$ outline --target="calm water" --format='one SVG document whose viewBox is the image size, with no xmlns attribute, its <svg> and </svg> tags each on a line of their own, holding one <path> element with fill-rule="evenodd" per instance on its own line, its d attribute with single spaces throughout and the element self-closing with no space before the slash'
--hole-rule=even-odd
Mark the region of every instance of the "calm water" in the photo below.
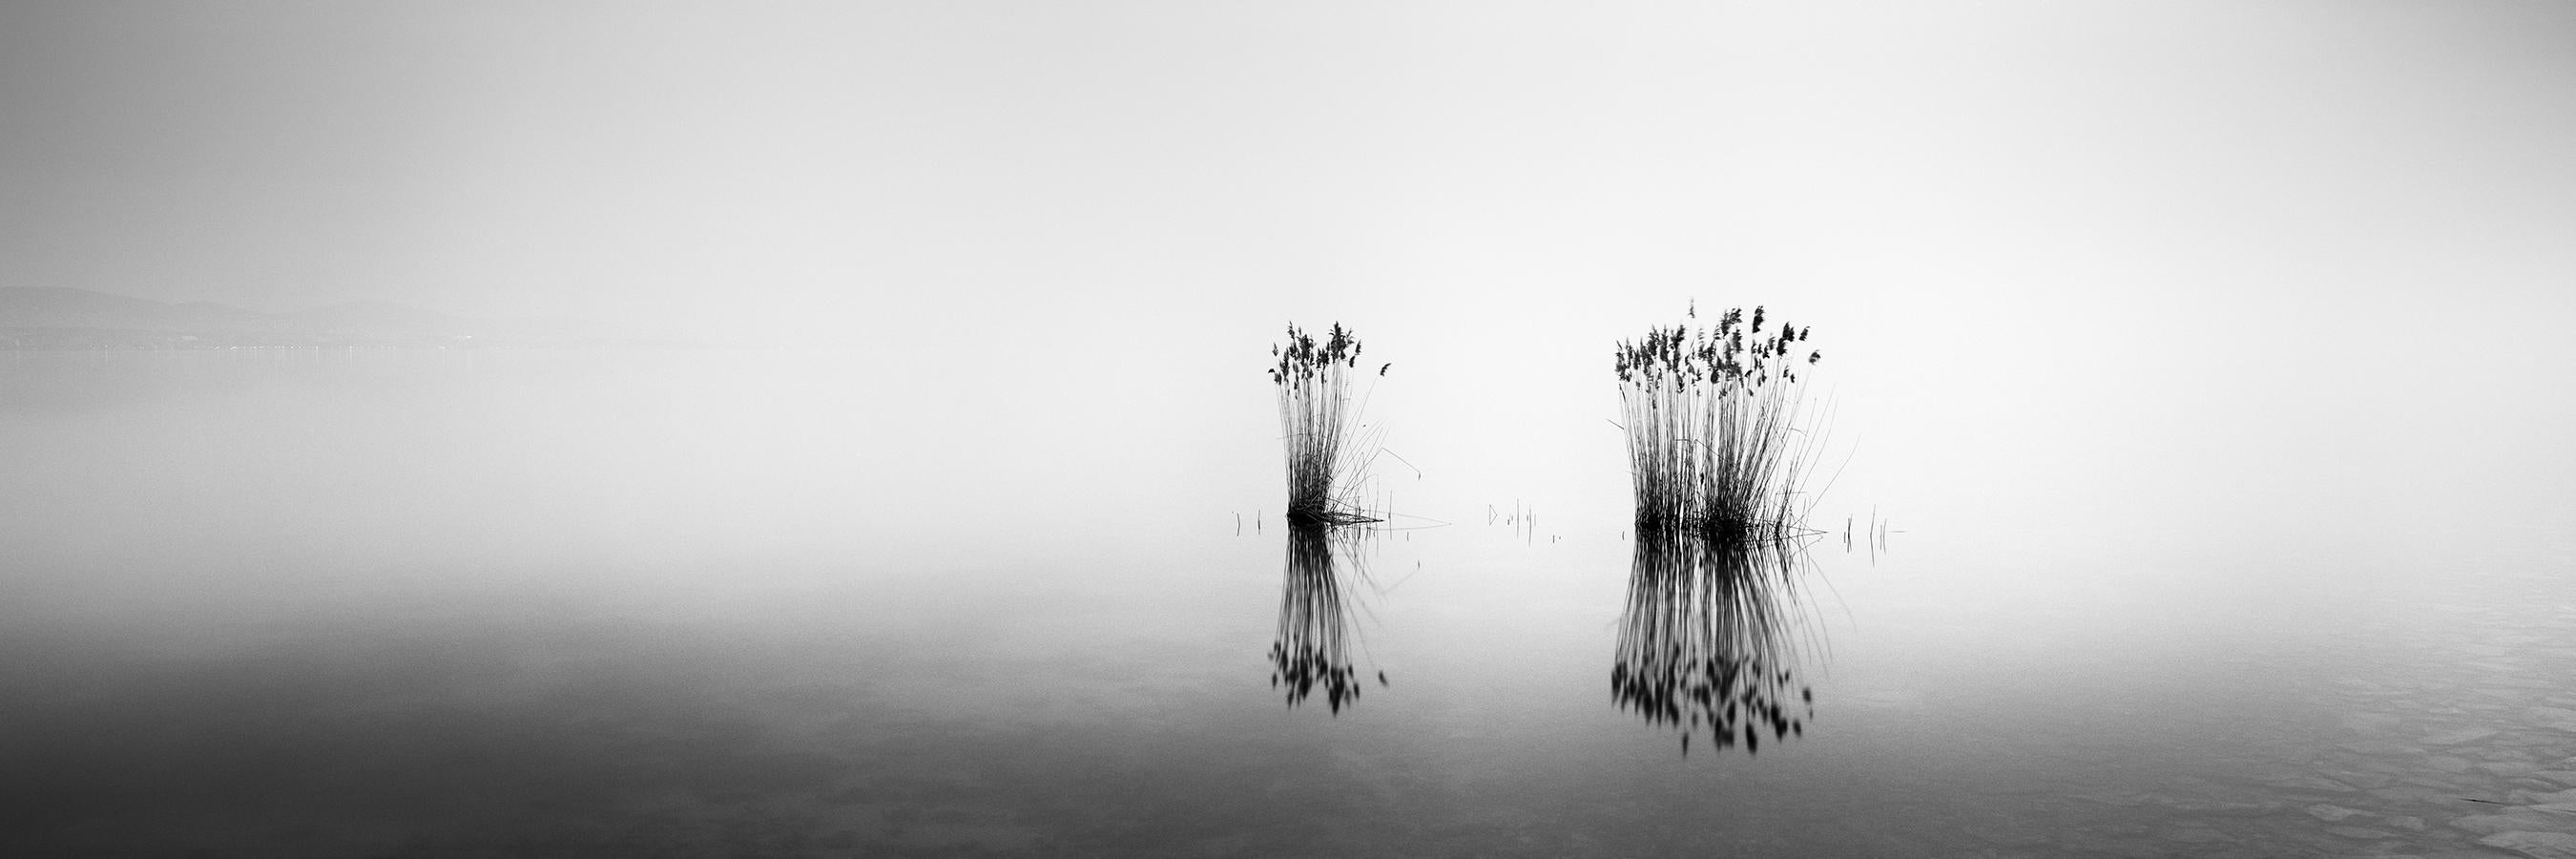
<svg viewBox="0 0 2576 859">
<path fill-rule="evenodd" d="M 1633 561 L 1615 431 L 1479 459 L 1424 441 L 1394 442 L 1414 464 L 1381 470 L 1405 524 L 1334 548 L 1342 637 L 1361 695 L 1334 708 L 1321 690 L 1292 706 L 1270 680 L 1283 605 L 1313 607 L 1277 518 L 1277 451 L 1263 382 L 1167 390 L 1114 382 L 1071 394 L 912 389 L 859 359 L 782 353 L 302 353 L 0 354 L 0 536 L 0 843 L 10 854 L 1523 856 L 1762 855 L 2023 856 L 2547 855 L 2576 843 L 2576 538 L 2526 521 L 2408 531 L 2289 465 L 2195 496 L 2096 498 L 2117 476 L 2001 466 L 1985 483 L 1900 486 L 1933 457 L 1890 442 L 1857 463 L 1818 518 L 1895 519 L 1884 548 L 1834 535 L 1809 547 L 1790 616 L 1814 713 L 1799 736 L 1720 751 L 1621 706 L 1611 693 Z M 1206 417 L 1176 426 L 1125 420 L 1117 405 L 1150 395 L 1204 402 Z"/>
</svg>

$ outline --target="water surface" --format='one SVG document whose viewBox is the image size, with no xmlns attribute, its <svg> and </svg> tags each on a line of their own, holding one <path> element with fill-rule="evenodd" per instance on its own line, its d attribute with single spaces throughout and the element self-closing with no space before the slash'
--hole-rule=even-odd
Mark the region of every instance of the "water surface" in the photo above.
<svg viewBox="0 0 2576 859">
<path fill-rule="evenodd" d="M 2011 519 L 1959 515 L 2083 491 L 2048 479 L 1912 488 L 1883 549 L 1834 537 L 1812 545 L 1791 605 L 1814 716 L 1757 752 L 1692 747 L 1612 694 L 1633 563 L 1621 472 L 1566 482 L 1488 473 L 1405 469 L 1383 477 L 1407 520 L 1336 548 L 1346 658 L 1363 695 L 1290 701 L 1268 680 L 1297 556 L 1277 518 L 1277 453 L 1259 380 L 1206 394 L 1228 441 L 1192 448 L 1098 417 L 942 422 L 936 403 L 975 419 L 1005 410 L 909 390 L 846 358 L 793 353 L 214 352 L 0 355 L 0 499 L 0 840 L 12 853 L 270 855 L 1486 855 L 2418 855 L 2547 847 L 2576 817 L 2542 808 L 2576 785 L 2575 539 L 2542 527 L 2384 532 L 2184 527 L 2211 512 L 2103 520 L 2100 510 L 2182 508 L 2170 498 L 2022 505 Z M 1617 464 L 1616 435 L 1540 448 Z M 1869 519 L 1873 498 L 1837 496 L 1818 517 Z"/>
</svg>

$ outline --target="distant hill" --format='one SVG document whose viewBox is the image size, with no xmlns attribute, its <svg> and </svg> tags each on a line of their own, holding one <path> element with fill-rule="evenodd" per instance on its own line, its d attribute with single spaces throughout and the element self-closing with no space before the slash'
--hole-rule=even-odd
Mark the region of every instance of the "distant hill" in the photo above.
<svg viewBox="0 0 2576 859">
<path fill-rule="evenodd" d="M 79 328 L 172 331 L 231 326 L 259 326 L 266 321 L 262 314 L 222 305 L 206 303 L 169 303 L 69 288 L 0 288 L 0 328 Z"/>
<path fill-rule="evenodd" d="M 468 319 L 395 302 L 359 301 L 284 313 L 264 313 L 208 302 L 171 303 L 71 288 L 42 287 L 0 287 L 0 349 L 391 347 L 581 347 L 690 345 L 655 341 L 593 323 L 572 320 Z"/>
<path fill-rule="evenodd" d="M 392 337 L 438 337 L 471 336 L 475 326 L 447 315 L 403 304 L 381 301 L 358 301 L 278 314 L 271 317 L 300 327 Z"/>
</svg>

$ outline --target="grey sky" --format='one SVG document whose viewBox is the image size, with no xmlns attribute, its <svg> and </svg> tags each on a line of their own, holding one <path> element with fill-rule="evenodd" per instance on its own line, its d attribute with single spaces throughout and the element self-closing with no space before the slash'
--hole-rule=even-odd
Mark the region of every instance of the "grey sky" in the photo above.
<svg viewBox="0 0 2576 859">
<path fill-rule="evenodd" d="M 1756 280 L 1948 279 L 2109 278 L 2176 256 L 2202 256 L 2301 296 L 2346 288 L 2294 270 L 2359 266 L 2404 245 L 2431 272 L 2506 276 L 2558 264 L 2576 185 L 2565 155 L 2576 125 L 2576 12 L 2563 4 L 2000 4 L 1870 7 L 1129 4 L 13 3 L 0 12 L 0 179 L 9 191 L 0 281 L 286 307 L 358 297 L 406 299 L 454 310 L 590 313 L 670 324 L 900 312 L 932 299 L 1064 294 L 1151 306 L 1201 291 L 1409 291 L 1435 302 L 1479 293 L 1579 284 L 1675 286 L 1734 271 Z M 1958 272 L 1997 235 L 2020 247 L 2011 271 Z"/>
<path fill-rule="evenodd" d="M 1353 323 L 1412 388 L 1382 404 L 1454 463 L 1529 462 L 1527 439 L 1591 439 L 1610 408 L 1608 342 L 1701 305 L 1768 303 L 1819 328 L 1854 427 L 1869 427 L 1890 487 L 1959 477 L 1941 468 L 2087 469 L 2093 486 L 2171 489 L 2239 466 L 2329 472 L 2376 458 L 2410 481 L 2547 484 L 2570 463 L 2543 439 L 2576 421 L 2563 394 L 2576 297 L 2576 7 L 2564 3 L 1718 4 L 527 4 L 11 3 L 0 14 L 0 285 L 53 285 L 280 310 L 367 297 L 465 314 L 574 315 L 673 331 L 845 341 L 884 371 L 860 379 L 878 410 L 963 413 L 1010 427 L 1041 413 L 1061 443 L 1136 433 L 1235 437 L 1240 415 L 1267 416 L 1261 352 L 1284 321 Z M 957 422 L 885 422 L 886 445 L 957 443 Z M 1223 389 L 1239 375 L 1245 402 L 1173 410 L 1159 392 Z M 1169 467 L 1240 461 L 1230 449 Z"/>
</svg>

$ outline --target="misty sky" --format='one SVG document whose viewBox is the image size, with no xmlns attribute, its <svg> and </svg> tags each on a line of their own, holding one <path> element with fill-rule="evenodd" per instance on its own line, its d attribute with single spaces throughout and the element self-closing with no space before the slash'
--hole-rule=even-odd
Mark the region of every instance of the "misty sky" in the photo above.
<svg viewBox="0 0 2576 859">
<path fill-rule="evenodd" d="M 667 324 L 901 314 L 927 305 L 1074 296 L 1120 308 L 1186 308 L 1194 298 L 1286 291 L 1402 292 L 1423 303 L 1581 287 L 1674 289 L 1727 276 L 1913 289 L 2041 278 L 2067 289 L 2112 285 L 2185 254 L 2212 259 L 2295 298 L 2335 297 L 2393 260 L 2490 289 L 2538 289 L 2567 272 L 2564 242 L 2576 202 L 2576 10 L 2559 3 L 1898 4 L 1894 10 L 1823 6 L 1298 4 L 13 3 L 0 10 L 0 177 L 8 198 L 0 284 L 69 286 L 278 309 L 364 297 L 414 301 L 457 312 L 587 313 Z"/>
<path fill-rule="evenodd" d="M 279 310 L 374 297 L 465 315 L 571 315 L 661 331 L 838 342 L 880 362 L 872 402 L 908 415 L 942 409 L 1017 427 L 1042 414 L 1063 443 L 1134 433 L 1259 435 L 1269 393 L 1257 374 L 1282 320 L 1354 323 L 1416 388 L 1387 405 L 1448 446 L 1515 432 L 1596 433 L 1612 408 L 1608 343 L 1700 305 L 1768 303 L 1816 328 L 1842 378 L 1846 415 L 1886 461 L 1974 462 L 2041 437 L 2094 441 L 2015 466 L 2046 477 L 2081 462 L 2095 483 L 2174 481 L 2173 453 L 2321 473 L 2372 460 L 2417 483 L 2446 473 L 2474 488 L 2554 486 L 2571 461 L 2546 439 L 2576 421 L 2564 394 L 2576 277 L 2576 7 L 2565 3 L 1711 4 L 438 3 L 8 3 L 0 17 L 0 285 L 70 287 Z M 960 444 L 959 422 L 890 420 L 873 443 Z M 1242 401 L 1168 411 L 1154 397 L 1241 377 Z M 1009 431 L 970 428 L 962 438 L 1010 446 Z M 1527 460 L 1497 440 L 1486 461 Z M 1007 406 L 960 392 L 1010 389 Z"/>
</svg>

